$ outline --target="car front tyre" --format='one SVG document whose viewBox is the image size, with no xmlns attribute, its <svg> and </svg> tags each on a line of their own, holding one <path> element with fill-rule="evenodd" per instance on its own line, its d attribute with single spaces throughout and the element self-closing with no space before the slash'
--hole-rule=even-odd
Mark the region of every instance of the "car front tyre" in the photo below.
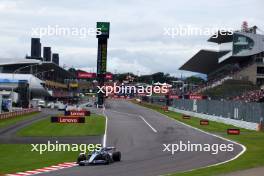
<svg viewBox="0 0 264 176">
<path fill-rule="evenodd" d="M 121 152 L 117 151 L 119 152 L 114 152 L 112 156 L 113 160 L 116 161 L 121 161 Z"/>
</svg>

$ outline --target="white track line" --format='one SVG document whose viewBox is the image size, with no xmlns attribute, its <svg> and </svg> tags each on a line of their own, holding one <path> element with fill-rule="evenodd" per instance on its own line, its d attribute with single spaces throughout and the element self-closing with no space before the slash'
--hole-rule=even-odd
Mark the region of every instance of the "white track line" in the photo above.
<svg viewBox="0 0 264 176">
<path fill-rule="evenodd" d="M 194 169 L 191 169 L 183 172 L 181 173 L 187 172 L 194 171 L 194 170 L 206 168 L 216 166 L 230 162 L 236 159 L 246 152 L 247 148 L 244 145 L 229 139 L 227 139 L 221 136 L 207 132 L 195 127 L 189 125 L 179 121 L 175 119 L 173 119 L 159 112 L 149 108 L 147 108 L 143 106 L 138 105 L 136 104 L 137 106 L 142 107 L 146 109 L 150 110 L 159 114 L 171 120 L 177 121 L 179 123 L 183 125 L 196 130 L 206 134 L 209 135 L 213 136 L 217 138 L 219 138 L 226 141 L 236 144 L 242 147 L 242 151 L 234 157 L 228 160 L 214 164 L 203 167 L 198 168 Z M 170 175 L 172 174 L 167 174 Z"/>
<path fill-rule="evenodd" d="M 129 113 L 123 112 L 113 110 L 109 110 L 116 113 L 118 113 L 132 116 L 139 117 L 152 129 L 156 134 L 157 132 L 157 130 L 150 125 L 145 119 L 143 116 Z"/>
<path fill-rule="evenodd" d="M 139 115 L 139 117 L 152 129 L 156 134 L 157 132 L 157 130 L 150 125 L 145 119 L 143 116 Z"/>
<path fill-rule="evenodd" d="M 103 138 L 103 147 L 106 147 L 107 138 L 107 134 L 108 122 L 108 118 L 106 114 L 105 113 L 105 105 L 103 108 L 103 115 L 104 115 L 106 120 L 105 121 L 105 130 Z"/>
<path fill-rule="evenodd" d="M 195 127 L 189 125 L 179 121 L 175 119 L 177 122 L 181 123 L 181 124 L 194 129 L 201 132 L 206 134 L 209 135 L 213 136 L 217 138 L 219 138 L 223 140 L 227 141 L 231 143 L 233 143 L 240 146 L 241 148 L 242 146 L 242 151 L 234 157 L 228 160 L 224 161 L 214 164 L 203 167 L 197 168 L 198 169 L 193 169 L 185 171 L 183 172 L 188 172 L 199 169 L 211 167 L 216 166 L 230 162 L 236 159 L 246 152 L 247 149 L 246 146 L 243 145 L 239 143 L 229 139 L 227 139 L 221 136 L 207 132 Z M 171 119 L 170 117 L 163 115 L 164 116 Z"/>
</svg>

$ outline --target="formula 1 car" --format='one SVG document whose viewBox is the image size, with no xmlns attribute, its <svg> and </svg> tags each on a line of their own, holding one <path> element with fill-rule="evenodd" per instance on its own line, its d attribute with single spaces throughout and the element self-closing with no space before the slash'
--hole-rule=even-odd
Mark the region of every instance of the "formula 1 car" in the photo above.
<svg viewBox="0 0 264 176">
<path fill-rule="evenodd" d="M 77 164 L 79 164 L 79 166 L 83 166 L 99 164 L 106 164 L 106 165 L 114 162 L 121 161 L 121 153 L 120 151 L 116 151 L 116 148 L 114 147 L 104 147 L 99 150 L 100 151 L 95 151 L 90 154 L 86 155 L 85 153 L 80 153 L 78 158 L 77 160 Z"/>
</svg>

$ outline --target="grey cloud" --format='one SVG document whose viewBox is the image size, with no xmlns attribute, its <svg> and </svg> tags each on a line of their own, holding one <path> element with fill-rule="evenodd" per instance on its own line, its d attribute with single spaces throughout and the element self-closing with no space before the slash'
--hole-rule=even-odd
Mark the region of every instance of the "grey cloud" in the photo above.
<svg viewBox="0 0 264 176">
<path fill-rule="evenodd" d="M 51 0 L 42 1 L 40 0 L 15 0 L 11 1 L 0 1 L 0 50 L 1 56 L 20 57 L 24 57 L 26 53 L 30 53 L 30 40 L 32 27 L 47 27 L 47 25 L 56 25 L 68 27 L 95 27 L 97 21 L 111 21 L 111 26 L 109 44 L 108 67 L 110 71 L 116 70 L 120 72 L 129 70 L 135 73 L 140 69 L 144 73 L 162 71 L 177 75 L 183 73 L 177 70 L 179 67 L 201 48 L 207 45 L 206 41 L 209 36 L 195 36 L 171 38 L 163 35 L 164 31 L 164 27 L 172 27 L 181 24 L 191 24 L 195 26 L 215 27 L 229 27 L 237 29 L 243 20 L 248 20 L 249 25 L 256 25 L 264 30 L 263 19 L 264 21 L 263 0 L 255 0 L 251 1 L 245 0 L 238 1 L 222 0 L 213 1 L 207 0 L 196 1 L 190 0 L 181 1 L 179 0 L 158 0 L 154 1 L 138 0 L 102 0 L 94 1 L 78 0 L 74 1 L 62 0 L 55 1 Z M 83 39 L 75 36 L 44 36 L 42 39 L 42 44 L 48 46 L 52 46 L 54 52 L 59 52 L 61 56 L 61 62 L 66 65 L 78 67 L 89 68 L 96 66 L 96 59 L 97 41 L 94 35 Z"/>
</svg>

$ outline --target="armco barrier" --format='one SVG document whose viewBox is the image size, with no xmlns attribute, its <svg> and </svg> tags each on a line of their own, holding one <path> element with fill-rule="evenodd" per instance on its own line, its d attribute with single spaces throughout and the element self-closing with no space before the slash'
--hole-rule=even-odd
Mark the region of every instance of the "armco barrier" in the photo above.
<svg viewBox="0 0 264 176">
<path fill-rule="evenodd" d="M 178 109 L 195 112 L 198 113 L 205 114 L 227 118 L 231 119 L 244 121 L 248 122 L 259 123 L 264 116 L 264 103 L 249 103 L 237 101 L 232 101 L 206 100 L 194 100 L 184 99 L 180 99 L 178 100 L 174 100 L 171 106 Z"/>
<path fill-rule="evenodd" d="M 22 109 L 17 111 L 11 112 L 1 113 L 0 116 L 0 120 L 3 119 L 5 119 L 15 117 L 21 115 L 23 115 L 28 114 L 34 112 L 38 112 L 42 110 L 39 108 L 30 108 L 28 109 Z"/>
<path fill-rule="evenodd" d="M 221 122 L 219 123 L 229 124 L 234 126 L 243 128 L 253 130 L 257 130 L 258 123 L 257 125 L 257 123 L 242 121 L 243 120 L 238 120 L 227 118 L 211 115 L 204 114 L 200 113 L 193 112 L 191 111 L 178 109 L 173 107 L 169 107 L 169 110 L 172 111 L 177 112 L 183 114 L 189 115 L 195 117 L 201 118 L 202 119 L 206 119 L 212 121 Z"/>
<path fill-rule="evenodd" d="M 215 121 L 240 127 L 253 130 L 263 130 L 264 126 L 263 122 L 264 114 L 264 103 L 254 103 L 256 102 L 249 103 L 237 101 L 204 100 L 177 99 L 174 99 L 169 106 L 169 110 L 175 111 L 184 114 L 197 117 L 204 119 Z M 153 97 L 145 97 L 141 99 L 147 102 L 164 106 L 166 101 L 164 96 L 157 96 Z M 159 100 L 164 99 L 163 102 Z"/>
</svg>

